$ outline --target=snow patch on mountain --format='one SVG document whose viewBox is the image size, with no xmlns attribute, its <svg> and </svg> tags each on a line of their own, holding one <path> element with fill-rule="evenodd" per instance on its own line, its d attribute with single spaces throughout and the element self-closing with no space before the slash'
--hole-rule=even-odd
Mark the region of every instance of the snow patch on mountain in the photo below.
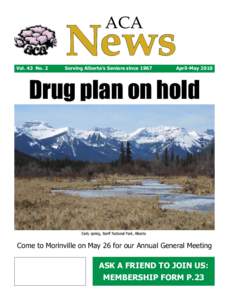
<svg viewBox="0 0 229 300">
<path fill-rule="evenodd" d="M 120 151 L 120 146 L 121 142 L 130 141 L 132 150 L 133 157 L 137 159 L 153 159 L 157 154 L 161 155 L 167 147 L 169 152 L 174 151 L 176 155 L 183 157 L 189 153 L 196 153 L 202 151 L 214 138 L 214 130 L 209 129 L 202 133 L 192 130 L 188 131 L 187 129 L 173 126 L 148 127 L 140 128 L 130 133 L 126 133 L 117 129 L 109 127 L 104 128 L 98 127 L 88 130 L 77 129 L 69 127 L 55 128 L 45 122 L 35 121 L 25 123 L 19 127 L 15 127 L 15 136 L 17 143 L 14 144 L 21 149 L 26 149 L 27 154 L 46 156 L 57 158 L 62 157 L 69 157 L 72 159 L 79 159 L 103 161 L 111 161 L 117 159 Z M 25 145 L 29 143 L 30 149 Z M 39 148 L 42 153 L 37 153 Z"/>
<path fill-rule="evenodd" d="M 201 146 L 199 142 L 199 141 L 202 137 L 202 135 L 194 131 L 188 131 L 184 128 L 175 127 L 161 126 L 160 127 L 150 128 L 152 127 L 141 128 L 137 130 L 129 135 L 129 140 L 135 141 L 140 144 L 168 143 L 172 143 L 185 149 L 188 149 L 194 146 L 200 147 Z"/>
<path fill-rule="evenodd" d="M 22 127 L 18 129 L 22 133 L 23 133 L 32 138 L 40 140 L 49 138 L 55 136 L 60 135 L 67 132 L 68 130 L 68 128 L 67 127 L 63 128 L 57 128 L 59 129 L 54 128 L 47 123 L 45 122 L 35 121 L 31 121 L 33 122 L 25 122 Z"/>
</svg>

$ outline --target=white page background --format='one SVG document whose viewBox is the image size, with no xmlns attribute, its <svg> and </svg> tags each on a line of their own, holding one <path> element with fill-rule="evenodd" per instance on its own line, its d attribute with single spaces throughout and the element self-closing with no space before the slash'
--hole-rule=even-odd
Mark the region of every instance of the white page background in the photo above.
<svg viewBox="0 0 229 300">
<path fill-rule="evenodd" d="M 59 1 L 6 1 L 1 3 L 1 52 L 0 65 L 1 87 L 0 116 L 0 156 L 1 160 L 0 181 L 0 299 L 57 299 L 123 299 L 128 298 L 137 299 L 141 297 L 167 299 L 205 299 L 228 298 L 228 210 L 228 130 L 229 112 L 227 86 L 228 88 L 228 37 L 226 33 L 228 26 L 226 1 L 114 1 Z M 88 81 L 95 79 L 108 82 L 122 81 L 123 83 L 162 79 L 174 81 L 181 79 L 200 79 L 201 89 L 201 96 L 199 100 L 189 101 L 144 101 L 144 103 L 215 104 L 216 120 L 216 231 L 152 231 L 138 241 L 194 242 L 213 242 L 213 250 L 130 250 L 126 251 L 120 250 L 99 251 L 93 250 L 20 250 L 16 248 L 17 242 L 66 242 L 71 241 L 86 242 L 80 231 L 14 231 L 14 104 L 52 104 L 54 101 L 31 101 L 28 96 L 29 90 L 28 83 L 30 79 L 40 79 L 44 81 L 80 81 L 84 78 Z M 216 256 L 216 287 L 92 287 L 92 256 L 124 256 Z M 77 24 L 90 35 L 89 24 L 105 24 L 111 17 L 125 16 L 138 16 L 144 28 L 144 33 L 174 33 L 176 37 L 176 53 L 170 57 L 160 57 L 155 53 L 149 57 L 145 57 L 140 53 L 132 58 L 127 55 L 125 47 L 121 48 L 122 54 L 116 57 L 107 57 L 101 53 L 96 57 L 92 57 L 81 48 L 80 57 L 67 57 L 69 38 L 66 24 Z M 14 256 L 87 256 L 87 287 L 13 287 Z M 108 74 L 13 74 L 13 64 L 31 64 L 37 64 L 145 64 L 216 64 L 216 74 Z M 42 24 L 56 31 L 59 46 L 49 50 L 49 55 L 42 57 L 32 57 L 24 55 L 23 50 L 14 47 L 14 38 L 23 27 Z M 94 237 L 89 240 L 101 242 L 109 239 Z M 102 102 L 104 104 L 118 103 L 107 100 Z M 118 237 L 111 240 L 119 242 L 123 239 Z M 89 103 L 102 104 L 100 100 Z M 74 104 L 85 105 L 76 100 Z M 101 29 L 101 36 L 106 32 Z M 124 104 L 133 103 L 127 100 Z M 127 242 L 133 239 L 126 237 Z M 137 104 L 143 101 L 133 101 Z M 59 104 L 66 104 L 60 100 Z"/>
</svg>

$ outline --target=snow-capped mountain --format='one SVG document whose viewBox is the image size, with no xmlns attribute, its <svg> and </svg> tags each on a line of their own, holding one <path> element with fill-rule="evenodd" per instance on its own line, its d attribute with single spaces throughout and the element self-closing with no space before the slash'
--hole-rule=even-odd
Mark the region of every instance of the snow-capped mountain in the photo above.
<svg viewBox="0 0 229 300">
<path fill-rule="evenodd" d="M 38 121 L 24 123 L 22 126 L 15 128 L 15 149 L 30 155 L 37 157 L 55 159 L 60 159 L 67 158 L 75 160 L 82 160 L 104 162 L 109 162 L 118 159 L 120 151 L 120 146 L 121 142 L 129 141 L 131 145 L 132 153 L 134 159 L 139 159 L 150 160 L 155 158 L 156 154 L 161 155 L 167 147 L 169 152 L 173 152 L 181 157 L 185 157 L 189 153 L 195 154 L 202 151 L 214 138 L 214 130 L 208 129 L 203 133 L 199 133 L 195 131 L 189 131 L 184 128 L 163 126 L 154 128 L 148 127 L 144 128 L 140 128 L 130 133 L 126 133 L 114 128 L 104 128 L 96 127 L 90 130 L 84 130 L 67 127 L 61 128 L 55 128 L 47 123 Z"/>
</svg>

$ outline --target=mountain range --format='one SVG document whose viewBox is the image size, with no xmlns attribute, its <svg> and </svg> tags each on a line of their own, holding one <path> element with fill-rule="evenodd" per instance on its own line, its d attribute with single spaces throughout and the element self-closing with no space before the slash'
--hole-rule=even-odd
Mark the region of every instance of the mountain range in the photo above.
<svg viewBox="0 0 229 300">
<path fill-rule="evenodd" d="M 130 133 L 127 133 L 117 129 L 111 128 L 104 128 L 96 127 L 90 130 L 84 130 L 67 127 L 59 128 L 55 128 L 47 123 L 38 121 L 26 122 L 21 127 L 15 127 L 15 149 L 28 155 L 45 159 L 62 159 L 67 158 L 73 160 L 77 160 L 99 162 L 110 162 L 118 159 L 120 154 L 120 149 L 121 143 L 130 142 L 133 159 L 153 160 L 158 155 L 162 155 L 167 147 L 169 153 L 173 153 L 181 157 L 186 157 L 188 153 L 195 154 L 200 152 L 208 146 L 214 140 L 214 129 L 207 129 L 204 133 L 199 133 L 195 130 L 190 131 L 184 128 L 168 126 L 152 127 L 148 127 L 140 128 Z"/>
</svg>

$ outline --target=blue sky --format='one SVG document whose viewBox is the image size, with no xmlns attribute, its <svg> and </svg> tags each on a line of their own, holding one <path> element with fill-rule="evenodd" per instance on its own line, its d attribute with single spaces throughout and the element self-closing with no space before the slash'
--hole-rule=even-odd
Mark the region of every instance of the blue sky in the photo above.
<svg viewBox="0 0 229 300">
<path fill-rule="evenodd" d="M 76 105 L 66 104 L 64 105 L 15 105 L 15 125 L 19 126 L 26 121 L 32 121 L 36 120 L 40 121 L 44 121 L 55 127 L 63 127 L 67 126 L 80 129 L 89 129 L 96 126 L 103 127 L 112 127 L 129 132 L 141 127 L 153 127 L 162 125 L 183 127 L 187 129 L 194 129 L 198 131 L 203 131 L 207 129 L 214 129 L 214 105 L 130 105 Z"/>
</svg>

